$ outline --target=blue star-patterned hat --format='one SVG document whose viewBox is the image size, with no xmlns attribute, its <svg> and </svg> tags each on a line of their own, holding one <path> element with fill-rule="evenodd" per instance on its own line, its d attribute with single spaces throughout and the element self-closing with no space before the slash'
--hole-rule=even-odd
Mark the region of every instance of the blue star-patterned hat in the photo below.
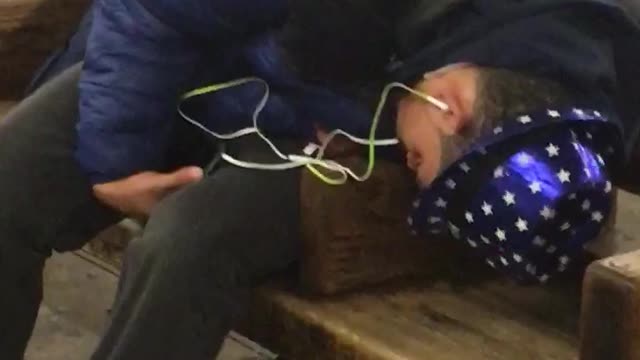
<svg viewBox="0 0 640 360">
<path fill-rule="evenodd" d="M 612 204 L 612 186 L 610 174 L 622 156 L 618 128 L 598 111 L 576 108 L 569 108 L 522 115 L 495 128 L 491 135 L 479 140 L 463 157 L 443 172 L 430 187 L 420 193 L 408 220 L 415 234 L 427 236 L 449 232 L 454 238 L 464 242 L 490 266 L 521 280 L 545 282 L 556 273 L 565 271 L 581 252 L 585 244 L 596 237 L 609 216 Z"/>
</svg>

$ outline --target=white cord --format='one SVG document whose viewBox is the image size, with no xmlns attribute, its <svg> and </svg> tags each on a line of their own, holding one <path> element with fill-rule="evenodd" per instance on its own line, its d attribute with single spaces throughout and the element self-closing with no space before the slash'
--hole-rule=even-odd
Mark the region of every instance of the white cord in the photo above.
<svg viewBox="0 0 640 360">
<path fill-rule="evenodd" d="M 322 159 L 328 146 L 337 135 L 343 135 L 355 143 L 368 146 L 393 146 L 399 143 L 398 139 L 386 139 L 374 140 L 358 138 L 340 129 L 334 130 L 327 135 L 319 149 L 316 157 L 290 154 L 286 155 L 259 130 L 258 123 L 259 116 L 264 109 L 270 96 L 270 87 L 264 80 L 257 78 L 245 78 L 192 91 L 183 97 L 183 101 L 189 98 L 253 82 L 258 82 L 265 86 L 265 92 L 252 114 L 253 127 L 247 127 L 229 134 L 221 134 L 211 130 L 186 114 L 182 110 L 182 101 L 178 106 L 178 113 L 188 122 L 217 139 L 229 140 L 256 133 L 273 151 L 279 158 L 287 162 L 282 163 L 262 164 L 239 160 L 226 153 L 221 154 L 222 159 L 238 167 L 260 170 L 279 171 L 310 165 L 318 166 L 340 174 L 340 181 L 347 181 L 349 177 L 359 181 L 365 181 L 369 176 L 358 176 L 350 169 L 332 160 Z M 374 122 L 377 121 L 390 91 L 395 87 L 399 87 L 425 100 L 443 111 L 449 111 L 448 105 L 437 99 L 416 91 L 401 83 L 391 83 L 386 86 L 382 94 Z M 373 124 L 374 128 L 378 124 Z"/>
</svg>

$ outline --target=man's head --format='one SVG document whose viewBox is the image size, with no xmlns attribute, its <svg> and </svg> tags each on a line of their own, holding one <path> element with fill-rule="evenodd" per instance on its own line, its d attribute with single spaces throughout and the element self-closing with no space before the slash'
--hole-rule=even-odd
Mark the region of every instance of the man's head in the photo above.
<svg viewBox="0 0 640 360">
<path fill-rule="evenodd" d="M 464 153 L 474 141 L 499 125 L 500 121 L 518 114 L 568 102 L 572 97 L 570 91 L 552 80 L 535 77 L 508 70 L 491 68 L 483 68 L 468 64 L 452 65 L 427 74 L 413 87 L 418 91 L 432 96 L 449 105 L 449 111 L 443 111 L 416 96 L 406 96 L 398 102 L 397 123 L 397 133 L 406 151 L 408 167 L 416 173 L 417 181 L 421 187 L 426 187 L 444 170 Z"/>
</svg>

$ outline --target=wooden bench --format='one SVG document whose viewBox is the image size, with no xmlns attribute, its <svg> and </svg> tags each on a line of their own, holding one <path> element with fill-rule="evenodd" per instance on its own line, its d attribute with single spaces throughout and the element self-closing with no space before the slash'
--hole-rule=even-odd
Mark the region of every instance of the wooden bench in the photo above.
<svg viewBox="0 0 640 360">
<path fill-rule="evenodd" d="M 64 43 L 77 24 L 89 1 L 90 0 L 3 0 L 0 5 L 0 100 L 16 99 L 21 96 L 34 71 L 53 50 Z"/>
<path fill-rule="evenodd" d="M 601 260 L 586 264 L 548 286 L 519 286 L 497 276 L 484 267 L 468 261 L 464 248 L 439 253 L 447 258 L 425 263 L 421 278 L 330 296 L 319 296 L 308 293 L 308 287 L 294 281 L 274 283 L 257 290 L 246 334 L 289 359 L 577 359 L 603 359 L 640 360 L 640 250 L 640 202 L 637 196 L 620 191 L 616 223 L 588 248 L 592 256 Z M 429 246 L 425 243 L 422 251 L 438 251 L 438 243 Z"/>
<path fill-rule="evenodd" d="M 640 224 L 636 197 L 621 192 L 617 224 L 591 250 L 600 260 L 589 265 L 585 272 L 576 271 L 548 287 L 521 287 L 496 277 L 486 269 L 467 262 L 464 251 L 446 242 L 430 249 L 418 243 L 404 244 L 402 232 L 393 232 L 394 236 L 374 230 L 381 224 L 393 229 L 401 227 L 400 220 L 383 216 L 389 200 L 384 194 L 389 184 L 370 182 L 354 188 L 316 188 L 331 197 L 309 208 L 318 223 L 307 224 L 306 243 L 301 275 L 271 283 L 256 290 L 249 320 L 244 327 L 246 333 L 291 360 L 336 359 L 510 359 L 573 359 L 640 360 L 640 252 L 636 251 Z M 16 99 L 34 68 L 54 45 L 61 42 L 78 19 L 86 2 L 82 0 L 9 0 L 0 3 L 0 99 Z M 326 267 L 319 254 L 328 249 L 312 245 L 323 225 L 331 225 L 331 208 L 343 208 L 342 218 L 355 211 L 373 213 L 376 217 L 360 217 L 353 222 L 357 227 L 337 229 L 345 241 L 335 243 L 336 248 L 348 255 L 335 267 Z M 93 250 L 107 255 L 104 259 L 115 262 L 126 241 L 136 230 L 125 227 L 111 229 L 94 242 Z M 389 267 L 378 266 L 385 260 L 385 241 L 403 245 L 390 256 Z M 413 279 L 391 281 L 384 285 L 365 285 L 384 280 L 384 275 L 389 273 L 396 277 L 415 275 Z M 318 296 L 321 292 L 329 293 L 351 288 L 346 294 Z M 377 255 L 371 257 L 361 250 L 364 243 Z M 351 275 L 340 279 L 326 277 L 347 272 Z M 342 266 L 357 266 L 358 271 L 349 273 Z M 113 266 L 93 257 L 102 266 Z M 358 230 L 368 222 L 368 230 Z M 344 198 L 345 192 L 354 196 Z M 366 272 L 367 263 L 372 269 Z"/>
</svg>

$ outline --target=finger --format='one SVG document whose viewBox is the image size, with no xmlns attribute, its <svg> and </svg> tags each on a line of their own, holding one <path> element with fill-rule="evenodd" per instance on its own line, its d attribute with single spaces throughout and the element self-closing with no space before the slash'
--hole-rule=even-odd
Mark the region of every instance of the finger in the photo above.
<svg viewBox="0 0 640 360">
<path fill-rule="evenodd" d="M 184 167 L 174 172 L 167 174 L 162 174 L 157 177 L 155 181 L 154 187 L 158 189 L 169 189 L 178 188 L 200 181 L 203 177 L 203 170 L 198 167 Z"/>
</svg>

